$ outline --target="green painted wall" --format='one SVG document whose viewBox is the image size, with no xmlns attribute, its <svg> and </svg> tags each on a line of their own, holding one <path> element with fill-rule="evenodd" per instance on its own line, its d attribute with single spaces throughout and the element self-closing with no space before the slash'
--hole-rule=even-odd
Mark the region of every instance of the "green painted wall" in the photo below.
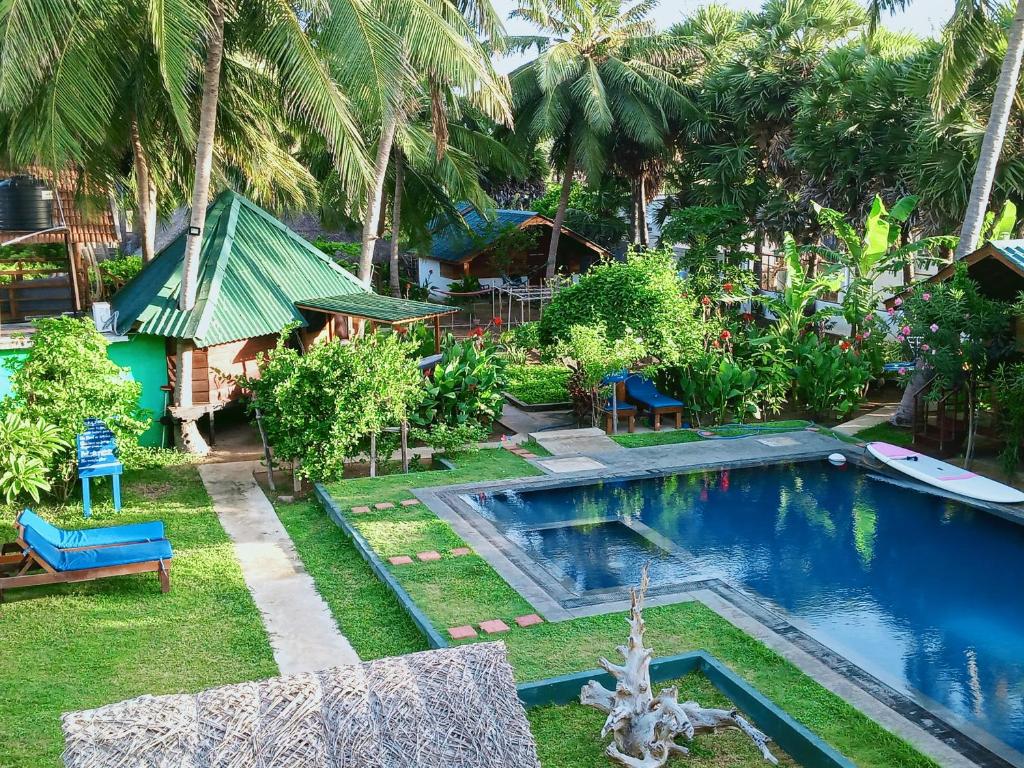
<svg viewBox="0 0 1024 768">
<path fill-rule="evenodd" d="M 165 344 L 163 337 L 135 334 L 126 341 L 114 342 L 108 345 L 108 357 L 118 365 L 129 369 L 134 380 L 142 383 L 142 392 L 139 402 L 140 406 L 148 411 L 152 419 L 150 426 L 140 439 L 142 446 L 161 446 L 163 426 L 158 422 L 165 409 L 163 386 L 167 383 Z M 28 354 L 26 349 L 0 350 L 0 399 L 12 393 L 9 371 L 6 363 L 23 358 Z"/>
<path fill-rule="evenodd" d="M 113 342 L 108 347 L 108 357 L 118 365 L 130 369 L 132 378 L 143 385 L 139 405 L 148 411 L 153 421 L 150 426 L 140 439 L 141 445 L 160 446 L 163 428 L 159 421 L 165 410 L 165 394 L 161 389 L 167 382 L 167 367 L 164 337 L 134 333 L 127 341 Z"/>
</svg>

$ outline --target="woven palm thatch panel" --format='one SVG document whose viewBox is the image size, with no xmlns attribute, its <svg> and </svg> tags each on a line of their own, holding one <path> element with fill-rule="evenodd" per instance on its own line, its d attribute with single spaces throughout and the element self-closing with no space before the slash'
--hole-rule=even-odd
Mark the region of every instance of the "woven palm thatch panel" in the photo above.
<svg viewBox="0 0 1024 768">
<path fill-rule="evenodd" d="M 461 768 L 540 768 L 534 744 L 502 643 L 488 643 L 425 652 L 311 673 L 220 687 L 192 695 L 145 696 L 92 710 L 64 714 L 65 749 L 66 768 Z"/>
</svg>

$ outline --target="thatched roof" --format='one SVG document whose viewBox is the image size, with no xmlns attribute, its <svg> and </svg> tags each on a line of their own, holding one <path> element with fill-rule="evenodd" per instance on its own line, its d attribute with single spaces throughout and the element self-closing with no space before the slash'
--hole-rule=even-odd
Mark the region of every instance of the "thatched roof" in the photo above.
<svg viewBox="0 0 1024 768">
<path fill-rule="evenodd" d="M 271 768 L 278 765 L 322 768 L 540 768 L 533 740 L 502 643 L 485 643 L 419 653 L 326 670 L 216 688 L 194 695 L 145 696 L 92 710 L 64 714 L 66 768 L 214 766 L 226 768 Z"/>
</svg>

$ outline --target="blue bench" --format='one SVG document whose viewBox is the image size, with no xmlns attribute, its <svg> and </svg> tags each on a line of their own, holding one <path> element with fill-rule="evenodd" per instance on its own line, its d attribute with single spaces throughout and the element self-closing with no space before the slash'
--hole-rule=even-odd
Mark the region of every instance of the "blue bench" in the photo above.
<svg viewBox="0 0 1024 768">
<path fill-rule="evenodd" d="M 85 518 L 91 517 L 90 478 L 112 476 L 114 505 L 116 512 L 121 510 L 121 499 L 120 476 L 123 472 L 123 465 L 117 455 L 116 437 L 103 421 L 89 418 L 85 420 L 85 430 L 76 437 L 76 445 L 78 476 L 82 483 L 83 509 Z"/>
</svg>

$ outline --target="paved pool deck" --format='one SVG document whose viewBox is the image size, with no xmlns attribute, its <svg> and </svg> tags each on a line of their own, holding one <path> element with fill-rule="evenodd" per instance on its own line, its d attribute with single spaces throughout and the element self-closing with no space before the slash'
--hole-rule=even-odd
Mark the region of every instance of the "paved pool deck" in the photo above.
<svg viewBox="0 0 1024 768">
<path fill-rule="evenodd" d="M 559 622 L 587 616 L 627 610 L 630 602 L 621 595 L 590 601 L 560 600 L 559 587 L 548 580 L 537 581 L 532 574 L 536 573 L 502 534 L 458 498 L 465 493 L 504 489 L 519 490 L 608 479 L 669 474 L 731 466 L 754 466 L 790 461 L 819 459 L 837 451 L 857 462 L 864 454 L 864 450 L 820 431 L 797 432 L 626 449 L 614 443 L 615 449 L 605 449 L 595 440 L 586 451 L 564 451 L 557 457 L 534 461 L 547 473 L 540 477 L 413 490 L 414 494 L 448 524 L 548 621 Z M 939 706 L 926 708 L 890 688 L 818 642 L 789 621 L 728 584 L 712 579 L 650 596 L 647 603 L 651 606 L 698 600 L 739 629 L 765 643 L 812 678 L 946 768 L 1003 768 L 1023 764 L 980 730 L 958 723 L 955 729 Z M 597 435 L 580 435 L 591 442 Z M 575 470 L 566 462 L 578 462 Z M 564 462 L 554 469 L 551 462 Z"/>
</svg>

